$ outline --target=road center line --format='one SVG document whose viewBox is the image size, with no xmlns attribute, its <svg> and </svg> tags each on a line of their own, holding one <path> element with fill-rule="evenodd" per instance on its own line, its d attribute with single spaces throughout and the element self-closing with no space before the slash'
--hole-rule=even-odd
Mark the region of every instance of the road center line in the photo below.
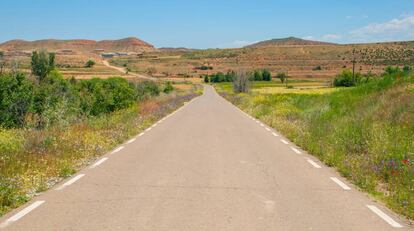
<svg viewBox="0 0 414 231">
<path fill-rule="evenodd" d="M 345 190 L 351 190 L 351 188 L 337 178 L 335 177 L 330 177 L 330 179 L 340 186 L 342 188 Z"/>
<path fill-rule="evenodd" d="M 17 221 L 35 209 L 44 203 L 46 201 L 36 201 L 27 207 L 17 213 L 8 219 L 2 224 L 1 223 L 0 228 L 2 228 L 8 225 L 9 223 Z"/>
<path fill-rule="evenodd" d="M 67 186 L 68 186 L 74 183 L 80 179 L 84 176 L 86 175 L 84 174 L 79 174 L 63 184 L 61 186 L 54 190 L 61 190 Z"/>
<path fill-rule="evenodd" d="M 285 144 L 289 144 L 289 142 L 283 139 L 281 139 L 279 140 Z"/>
<path fill-rule="evenodd" d="M 106 157 L 105 157 L 101 159 L 96 162 L 90 167 L 91 169 L 97 167 L 98 166 L 107 160 L 109 159 Z"/>
<path fill-rule="evenodd" d="M 260 126 L 264 127 L 264 124 L 262 123 L 260 123 Z"/>
<path fill-rule="evenodd" d="M 125 146 L 120 146 L 122 147 L 119 147 L 112 152 L 112 154 L 120 151 L 125 148 L 123 147 Z"/>
<path fill-rule="evenodd" d="M 272 132 L 273 136 L 278 137 L 279 135 L 274 132 Z"/>
<path fill-rule="evenodd" d="M 265 128 L 267 131 L 271 131 L 271 129 L 267 127 Z"/>
<path fill-rule="evenodd" d="M 403 226 L 394 220 L 386 214 L 379 209 L 374 205 L 367 205 L 368 208 L 377 215 L 384 220 L 393 227 L 396 228 L 402 228 Z"/>
<path fill-rule="evenodd" d="M 143 132 L 138 135 L 139 137 L 144 135 L 146 133 L 144 132 Z"/>
<path fill-rule="evenodd" d="M 151 127 L 150 127 L 145 130 L 145 131 L 149 131 L 153 128 Z"/>
<path fill-rule="evenodd" d="M 317 164 L 317 163 L 310 159 L 307 159 L 307 160 L 310 164 L 316 168 L 321 168 L 321 166 Z"/>
<path fill-rule="evenodd" d="M 291 147 L 291 148 L 295 153 L 300 154 L 302 153 L 297 149 L 293 147 Z"/>
</svg>

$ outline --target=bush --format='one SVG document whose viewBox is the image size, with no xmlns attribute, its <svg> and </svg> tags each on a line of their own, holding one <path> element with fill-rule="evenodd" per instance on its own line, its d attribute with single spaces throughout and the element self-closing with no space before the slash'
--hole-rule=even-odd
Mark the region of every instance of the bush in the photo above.
<svg viewBox="0 0 414 231">
<path fill-rule="evenodd" d="M 158 96 L 160 94 L 160 90 L 158 85 L 153 81 L 149 80 L 147 80 L 136 84 L 136 95 L 138 100 L 144 100 L 154 96 Z"/>
<path fill-rule="evenodd" d="M 262 72 L 262 77 L 263 81 L 271 81 L 271 73 L 266 69 L 265 68 Z"/>
<path fill-rule="evenodd" d="M 261 81 L 263 80 L 263 76 L 261 71 L 257 70 L 255 70 L 253 74 L 253 80 L 256 81 Z"/>
<path fill-rule="evenodd" d="M 169 93 L 174 90 L 174 88 L 171 82 L 169 81 L 167 82 L 166 82 L 164 87 L 163 92 L 168 94 Z"/>
<path fill-rule="evenodd" d="M 43 81 L 52 70 L 54 70 L 55 66 L 55 54 L 53 53 L 48 53 L 47 51 L 43 50 L 41 51 L 33 51 L 31 58 L 31 64 L 32 74 L 36 76 L 38 80 L 39 83 Z"/>
<path fill-rule="evenodd" d="M 209 83 L 210 82 L 209 77 L 210 76 L 206 75 L 204 77 L 204 81 L 205 83 Z"/>
<path fill-rule="evenodd" d="M 95 65 L 95 61 L 91 60 L 89 60 L 85 63 L 85 67 L 87 68 L 91 68 Z"/>
<path fill-rule="evenodd" d="M 0 77 L 0 125 L 7 128 L 16 127 L 22 127 L 25 122 L 25 118 L 27 114 L 30 110 L 32 105 L 33 99 L 33 83 L 27 80 L 25 75 L 21 73 L 15 73 L 13 74 L 7 74 Z"/>
<path fill-rule="evenodd" d="M 278 78 L 282 83 L 286 83 L 284 82 L 286 81 L 288 77 L 286 73 L 282 72 L 281 72 L 277 74 L 276 78 Z"/>
<path fill-rule="evenodd" d="M 351 70 L 343 70 L 340 74 L 336 76 L 333 82 L 333 85 L 336 87 L 340 87 L 340 86 L 344 87 L 348 87 L 355 86 L 359 83 L 361 82 L 362 78 L 361 74 L 356 72 L 354 76 Z"/>
<path fill-rule="evenodd" d="M 314 71 L 318 71 L 322 70 L 322 67 L 321 66 L 317 66 L 312 69 Z"/>
</svg>

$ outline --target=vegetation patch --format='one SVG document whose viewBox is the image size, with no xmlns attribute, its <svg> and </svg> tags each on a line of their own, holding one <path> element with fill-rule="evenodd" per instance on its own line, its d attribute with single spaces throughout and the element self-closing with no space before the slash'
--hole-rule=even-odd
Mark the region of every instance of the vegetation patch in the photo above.
<svg viewBox="0 0 414 231">
<path fill-rule="evenodd" d="M 414 95 L 413 88 L 414 78 L 412 74 L 392 71 L 388 70 L 384 75 L 375 77 L 366 82 L 359 82 L 356 87 L 340 88 L 320 94 L 313 94 L 307 91 L 291 93 L 287 90 L 282 92 L 262 92 L 262 88 L 258 87 L 254 84 L 250 94 L 234 94 L 228 86 L 222 83 L 216 85 L 217 89 L 227 98 L 242 109 L 277 129 L 310 153 L 317 156 L 328 165 L 337 168 L 340 173 L 361 188 L 382 200 L 394 210 L 412 219 L 414 218 Z"/>
</svg>

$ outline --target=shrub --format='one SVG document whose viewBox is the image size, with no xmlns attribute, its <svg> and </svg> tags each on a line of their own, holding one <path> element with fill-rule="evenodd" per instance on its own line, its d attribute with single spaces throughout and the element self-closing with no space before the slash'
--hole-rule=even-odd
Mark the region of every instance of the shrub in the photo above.
<svg viewBox="0 0 414 231">
<path fill-rule="evenodd" d="M 286 73 L 282 72 L 281 72 L 277 74 L 276 78 L 278 78 L 282 83 L 286 83 L 284 82 L 286 81 L 288 77 Z"/>
<path fill-rule="evenodd" d="M 204 77 L 204 81 L 205 83 L 209 83 L 210 82 L 209 77 L 210 76 L 206 75 Z"/>
<path fill-rule="evenodd" d="M 27 80 L 25 74 L 19 73 L 13 73 L 0 76 L 0 125 L 7 128 L 16 127 L 22 127 L 24 124 L 26 115 L 30 110 L 32 105 L 33 99 L 33 83 Z"/>
<path fill-rule="evenodd" d="M 271 73 L 266 69 L 265 68 L 262 72 L 262 79 L 265 81 L 271 81 Z"/>
<path fill-rule="evenodd" d="M 321 66 L 317 66 L 312 69 L 314 71 L 318 71 L 322 70 L 322 67 Z"/>
<path fill-rule="evenodd" d="M 87 68 L 91 68 L 95 65 L 95 61 L 91 60 L 89 60 L 85 63 L 85 67 Z"/>
<path fill-rule="evenodd" d="M 351 70 L 343 70 L 340 74 L 336 76 L 333 82 L 333 85 L 337 87 L 343 86 L 344 87 L 348 87 L 355 86 L 359 83 L 361 82 L 362 78 L 361 74 L 356 72 L 354 76 Z"/>
<path fill-rule="evenodd" d="M 163 92 L 168 94 L 169 93 L 172 91 L 173 91 L 174 88 L 171 82 L 172 81 L 167 81 L 169 82 L 166 82 L 164 87 Z"/>
<path fill-rule="evenodd" d="M 160 94 L 160 90 L 158 85 L 153 81 L 149 80 L 147 80 L 136 84 L 136 91 L 137 99 L 140 100 L 144 100 L 151 97 L 156 96 L 157 96 Z"/>
<path fill-rule="evenodd" d="M 261 71 L 257 70 L 255 70 L 253 74 L 253 80 L 256 81 L 261 81 L 263 80 L 263 76 Z"/>
<path fill-rule="evenodd" d="M 401 69 L 397 66 L 393 67 L 394 66 L 387 66 L 385 69 L 385 73 L 383 74 L 391 75 L 401 73 Z"/>
<path fill-rule="evenodd" d="M 38 80 L 39 83 L 45 79 L 50 72 L 55 69 L 55 54 L 53 53 L 48 53 L 47 51 L 43 50 L 41 51 L 33 51 L 31 58 L 31 64 L 32 74 L 36 76 Z"/>
</svg>

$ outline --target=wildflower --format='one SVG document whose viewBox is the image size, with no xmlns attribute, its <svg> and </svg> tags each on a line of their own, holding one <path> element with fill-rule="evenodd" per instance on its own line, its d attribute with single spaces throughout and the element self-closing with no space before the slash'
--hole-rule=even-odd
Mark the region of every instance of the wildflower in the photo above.
<svg viewBox="0 0 414 231">
<path fill-rule="evenodd" d="M 403 159 L 402 162 L 404 165 L 408 165 L 409 163 L 409 159 Z"/>
</svg>

